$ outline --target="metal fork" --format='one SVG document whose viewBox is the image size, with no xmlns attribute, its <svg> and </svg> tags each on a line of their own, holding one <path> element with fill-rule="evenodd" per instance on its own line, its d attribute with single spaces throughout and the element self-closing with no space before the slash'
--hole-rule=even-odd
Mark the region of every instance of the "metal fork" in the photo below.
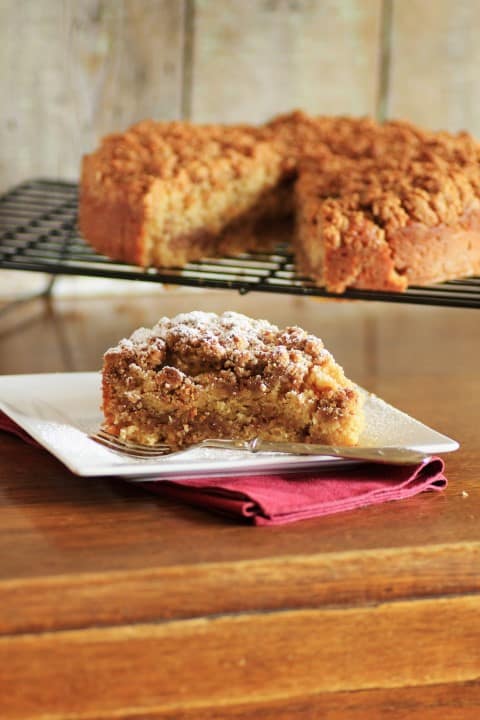
<svg viewBox="0 0 480 720">
<path fill-rule="evenodd" d="M 336 457 L 377 463 L 405 465 L 423 463 L 430 459 L 430 456 L 412 448 L 388 446 L 380 447 L 352 447 L 336 446 L 308 443 L 284 442 L 272 442 L 256 438 L 246 441 L 242 440 L 220 439 L 209 438 L 181 450 L 174 451 L 166 444 L 159 444 L 148 446 L 129 441 L 124 441 L 102 429 L 88 436 L 93 440 L 103 445 L 109 449 L 133 457 L 147 459 L 182 453 L 194 448 L 205 447 L 241 450 L 253 453 L 262 452 L 272 452 L 299 455 L 312 455 Z"/>
</svg>

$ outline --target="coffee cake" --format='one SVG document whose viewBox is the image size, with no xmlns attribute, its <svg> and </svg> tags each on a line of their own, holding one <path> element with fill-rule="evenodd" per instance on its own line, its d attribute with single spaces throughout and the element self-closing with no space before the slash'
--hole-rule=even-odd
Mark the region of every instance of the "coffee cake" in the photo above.
<svg viewBox="0 0 480 720">
<path fill-rule="evenodd" d="M 341 156 L 324 157 L 302 161 L 295 192 L 297 208 L 295 242 L 298 269 L 332 292 L 341 293 L 348 287 L 400 291 L 413 284 L 420 285 L 480 273 L 480 203 L 478 192 L 480 176 L 476 167 L 471 171 L 436 154 L 427 160 L 423 156 L 395 158 L 390 157 L 352 159 Z"/>
<path fill-rule="evenodd" d="M 83 159 L 79 220 L 82 233 L 95 249 L 110 257 L 146 267 L 183 267 L 190 259 L 274 248 L 276 239 L 292 238 L 291 219 L 295 218 L 293 249 L 298 269 L 335 294 L 350 288 L 402 291 L 410 284 L 423 284 L 480 273 L 480 148 L 469 134 L 426 131 L 407 122 L 393 121 L 379 124 L 368 118 L 312 117 L 298 110 L 278 117 L 260 127 L 141 122 L 125 133 L 108 136 L 97 151 Z"/>
<path fill-rule="evenodd" d="M 189 445 L 208 437 L 244 439 L 261 438 L 276 441 L 296 441 L 346 445 L 356 444 L 363 424 L 360 395 L 319 339 L 297 327 L 278 328 L 264 320 L 254 320 L 231 311 L 220 315 L 196 311 L 169 319 L 163 317 L 153 329 L 142 328 L 105 353 L 103 369 L 103 406 L 106 430 L 122 438 L 148 445 L 165 442 L 174 449 Z"/>
<path fill-rule="evenodd" d="M 110 257 L 143 266 L 171 267 L 184 265 L 188 261 L 214 254 L 228 250 L 229 228 L 242 218 L 246 224 L 257 221 L 263 203 L 269 203 L 272 189 L 280 183 L 282 176 L 281 159 L 277 151 L 252 128 L 241 127 L 201 126 L 181 122 L 161 123 L 146 120 L 130 128 L 127 132 L 106 137 L 98 151 L 83 158 L 79 213 L 79 226 L 84 236 L 96 250 Z M 232 232 L 233 236 L 238 245 L 238 232 Z M 247 237 L 246 250 L 250 244 Z"/>
</svg>

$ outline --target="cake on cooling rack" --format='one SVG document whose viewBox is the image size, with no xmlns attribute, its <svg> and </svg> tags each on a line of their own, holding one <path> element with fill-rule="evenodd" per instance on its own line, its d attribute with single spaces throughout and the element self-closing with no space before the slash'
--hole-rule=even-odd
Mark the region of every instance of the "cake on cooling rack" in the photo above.
<svg viewBox="0 0 480 720">
<path fill-rule="evenodd" d="M 110 257 L 143 266 L 176 267 L 195 259 L 228 251 L 230 239 L 232 251 L 250 248 L 252 232 L 246 232 L 243 247 L 239 242 L 238 221 L 242 221 L 249 230 L 262 214 L 274 213 L 276 189 L 281 183 L 282 168 L 280 154 L 252 128 L 244 127 L 200 126 L 180 122 L 160 123 L 146 120 L 130 128 L 126 133 L 111 135 L 104 139 L 99 150 L 83 159 L 79 215 L 79 225 L 83 234 L 96 250 Z"/>
<path fill-rule="evenodd" d="M 179 267 L 197 258 L 272 247 L 279 223 L 294 215 L 295 221 L 293 248 L 299 270 L 334 293 L 349 288 L 403 290 L 410 284 L 423 284 L 480 273 L 480 146 L 466 133 L 427 132 L 408 123 L 391 121 L 380 125 L 368 118 L 312 117 L 298 111 L 277 117 L 263 126 L 201 126 L 178 122 L 169 123 L 141 122 L 122 134 L 108 136 L 97 151 L 83 159 L 79 219 L 82 233 L 95 249 L 111 257 L 147 267 Z"/>
<path fill-rule="evenodd" d="M 142 328 L 105 353 L 103 369 L 103 407 L 106 430 L 123 439 L 145 444 L 166 443 L 174 448 L 190 445 L 208 437 L 244 439 L 260 438 L 277 441 L 296 441 L 346 445 L 356 445 L 363 423 L 360 395 L 319 339 L 295 326 L 282 330 L 264 320 L 255 320 L 233 312 L 218 315 L 196 311 L 171 318 L 162 318 L 153 329 Z"/>
<path fill-rule="evenodd" d="M 412 284 L 421 285 L 480 273 L 480 204 L 477 194 L 479 176 L 477 168 L 471 174 L 438 157 L 415 159 L 404 158 L 402 162 L 392 162 L 390 158 L 365 158 L 352 160 L 342 156 L 303 160 L 295 190 L 297 212 L 295 242 L 298 268 L 330 291 L 339 293 L 350 287 L 400 291 Z"/>
</svg>

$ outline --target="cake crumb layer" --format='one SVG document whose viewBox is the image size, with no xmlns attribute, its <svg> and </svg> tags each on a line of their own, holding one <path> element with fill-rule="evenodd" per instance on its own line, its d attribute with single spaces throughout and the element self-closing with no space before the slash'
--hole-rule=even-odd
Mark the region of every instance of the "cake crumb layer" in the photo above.
<svg viewBox="0 0 480 720">
<path fill-rule="evenodd" d="M 106 430 L 122 438 L 148 445 L 165 442 L 174 449 L 193 444 L 206 438 L 263 439 L 277 441 L 319 442 L 328 444 L 353 445 L 357 443 L 363 424 L 360 394 L 318 338 L 295 326 L 280 329 L 265 320 L 255 320 L 234 312 L 226 312 L 222 315 L 196 311 L 171 318 L 163 318 L 151 329 L 141 328 L 105 353 L 103 369 L 103 406 Z"/>
</svg>

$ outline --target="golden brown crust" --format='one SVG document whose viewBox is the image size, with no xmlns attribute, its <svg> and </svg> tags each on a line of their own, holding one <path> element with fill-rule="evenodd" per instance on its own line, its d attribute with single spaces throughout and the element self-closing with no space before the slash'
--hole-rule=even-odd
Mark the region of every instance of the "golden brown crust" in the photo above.
<svg viewBox="0 0 480 720">
<path fill-rule="evenodd" d="M 444 224 L 429 227 L 421 223 L 411 223 L 391 234 L 389 240 L 395 266 L 404 276 L 409 285 L 422 285 L 480 274 L 480 203 L 476 199 L 454 226 L 448 226 Z"/>
</svg>

